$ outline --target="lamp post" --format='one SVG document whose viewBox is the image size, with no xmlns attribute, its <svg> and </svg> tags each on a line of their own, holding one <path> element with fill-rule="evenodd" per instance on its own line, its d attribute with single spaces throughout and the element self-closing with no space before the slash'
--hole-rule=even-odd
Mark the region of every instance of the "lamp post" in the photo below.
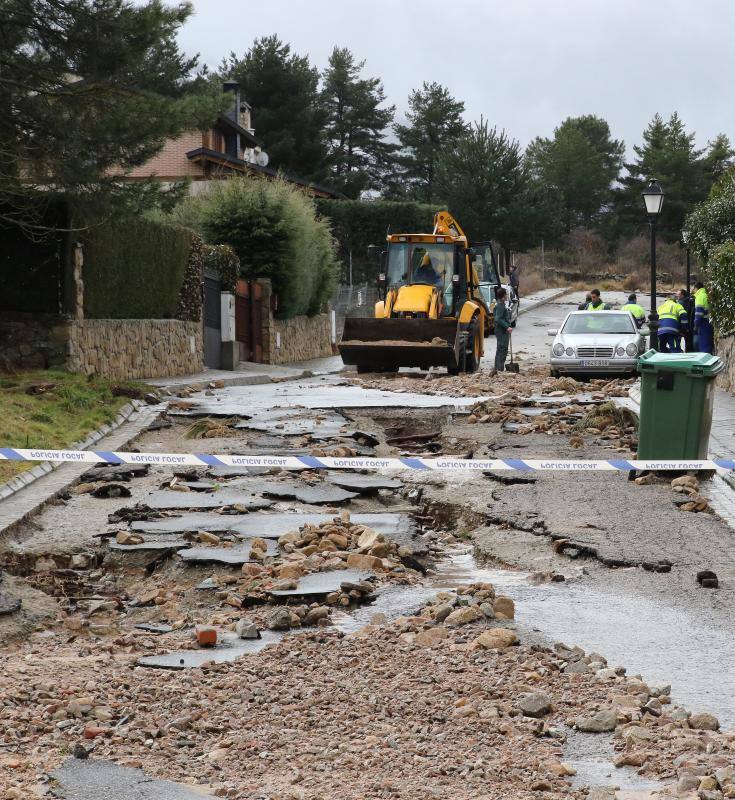
<svg viewBox="0 0 735 800">
<path fill-rule="evenodd" d="M 650 348 L 658 350 L 658 320 L 656 295 L 657 289 L 656 282 L 657 278 L 656 271 L 656 223 L 663 204 L 664 194 L 660 185 L 655 179 L 651 179 L 648 185 L 642 192 L 648 216 L 651 233 L 651 308 L 649 316 L 650 340 Z"/>
<path fill-rule="evenodd" d="M 689 240 L 689 230 L 682 230 L 682 241 L 685 247 L 686 259 L 686 266 L 687 320 L 686 349 L 690 353 L 693 349 L 693 342 L 694 304 L 691 297 L 691 264 Z"/>
</svg>

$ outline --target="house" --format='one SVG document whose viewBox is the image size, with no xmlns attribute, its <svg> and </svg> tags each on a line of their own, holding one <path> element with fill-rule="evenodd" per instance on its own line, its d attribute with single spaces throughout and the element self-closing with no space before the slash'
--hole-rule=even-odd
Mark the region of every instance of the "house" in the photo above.
<svg viewBox="0 0 735 800">
<path fill-rule="evenodd" d="M 126 173 L 123 180 L 148 180 L 152 177 L 164 182 L 178 182 L 191 179 L 191 194 L 197 194 L 208 189 L 212 181 L 226 179 L 235 175 L 248 175 L 273 180 L 279 175 L 278 171 L 267 166 L 267 157 L 261 148 L 261 143 L 254 134 L 251 117 L 251 108 L 241 97 L 239 85 L 234 80 L 223 83 L 224 92 L 232 95 L 232 103 L 229 111 L 221 115 L 210 129 L 205 131 L 189 131 L 176 138 L 168 139 L 161 150 L 148 161 Z M 340 198 L 341 194 L 328 188 L 291 175 L 280 174 L 282 178 L 303 188 L 313 197 Z"/>
</svg>

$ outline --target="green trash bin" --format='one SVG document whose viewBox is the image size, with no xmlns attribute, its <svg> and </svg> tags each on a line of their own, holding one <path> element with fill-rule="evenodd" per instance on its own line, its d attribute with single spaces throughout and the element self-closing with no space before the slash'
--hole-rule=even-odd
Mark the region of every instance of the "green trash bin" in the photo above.
<svg viewBox="0 0 735 800">
<path fill-rule="evenodd" d="M 705 353 L 662 353 L 650 350 L 638 358 L 638 370 L 641 375 L 641 395 L 638 458 L 642 460 L 707 460 L 714 396 L 714 378 L 724 367 L 723 361 L 718 357 Z"/>
</svg>

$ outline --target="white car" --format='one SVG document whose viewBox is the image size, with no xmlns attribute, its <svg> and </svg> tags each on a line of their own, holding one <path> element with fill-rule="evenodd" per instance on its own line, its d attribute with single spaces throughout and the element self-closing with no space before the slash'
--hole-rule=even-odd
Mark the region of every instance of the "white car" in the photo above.
<svg viewBox="0 0 735 800">
<path fill-rule="evenodd" d="M 638 357 L 646 351 L 646 336 L 650 335 L 646 328 L 638 329 L 630 312 L 606 310 L 602 311 L 574 311 L 569 313 L 559 330 L 548 330 L 548 335 L 555 337 L 550 352 L 551 375 L 555 377 L 566 374 L 635 374 Z"/>
</svg>

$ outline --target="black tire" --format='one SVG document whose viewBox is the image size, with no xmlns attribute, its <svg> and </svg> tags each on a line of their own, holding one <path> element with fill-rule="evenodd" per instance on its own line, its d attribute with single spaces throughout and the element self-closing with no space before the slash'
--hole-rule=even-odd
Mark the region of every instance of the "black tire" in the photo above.
<svg viewBox="0 0 735 800">
<path fill-rule="evenodd" d="M 552 370 L 554 369 L 550 370 L 550 374 L 552 378 L 559 378 L 560 376 L 560 372 L 557 370 Z"/>
<path fill-rule="evenodd" d="M 515 329 L 517 324 L 517 319 L 512 322 L 511 323 L 511 327 Z"/>
<path fill-rule="evenodd" d="M 479 367 L 480 358 L 475 349 L 475 345 L 478 335 L 478 326 L 477 317 L 469 324 L 465 345 L 466 351 L 464 361 L 464 371 L 467 373 L 475 373 Z"/>
<path fill-rule="evenodd" d="M 362 365 L 357 365 L 357 373 L 360 374 L 364 374 L 369 373 L 373 371 L 370 367 Z"/>
</svg>

